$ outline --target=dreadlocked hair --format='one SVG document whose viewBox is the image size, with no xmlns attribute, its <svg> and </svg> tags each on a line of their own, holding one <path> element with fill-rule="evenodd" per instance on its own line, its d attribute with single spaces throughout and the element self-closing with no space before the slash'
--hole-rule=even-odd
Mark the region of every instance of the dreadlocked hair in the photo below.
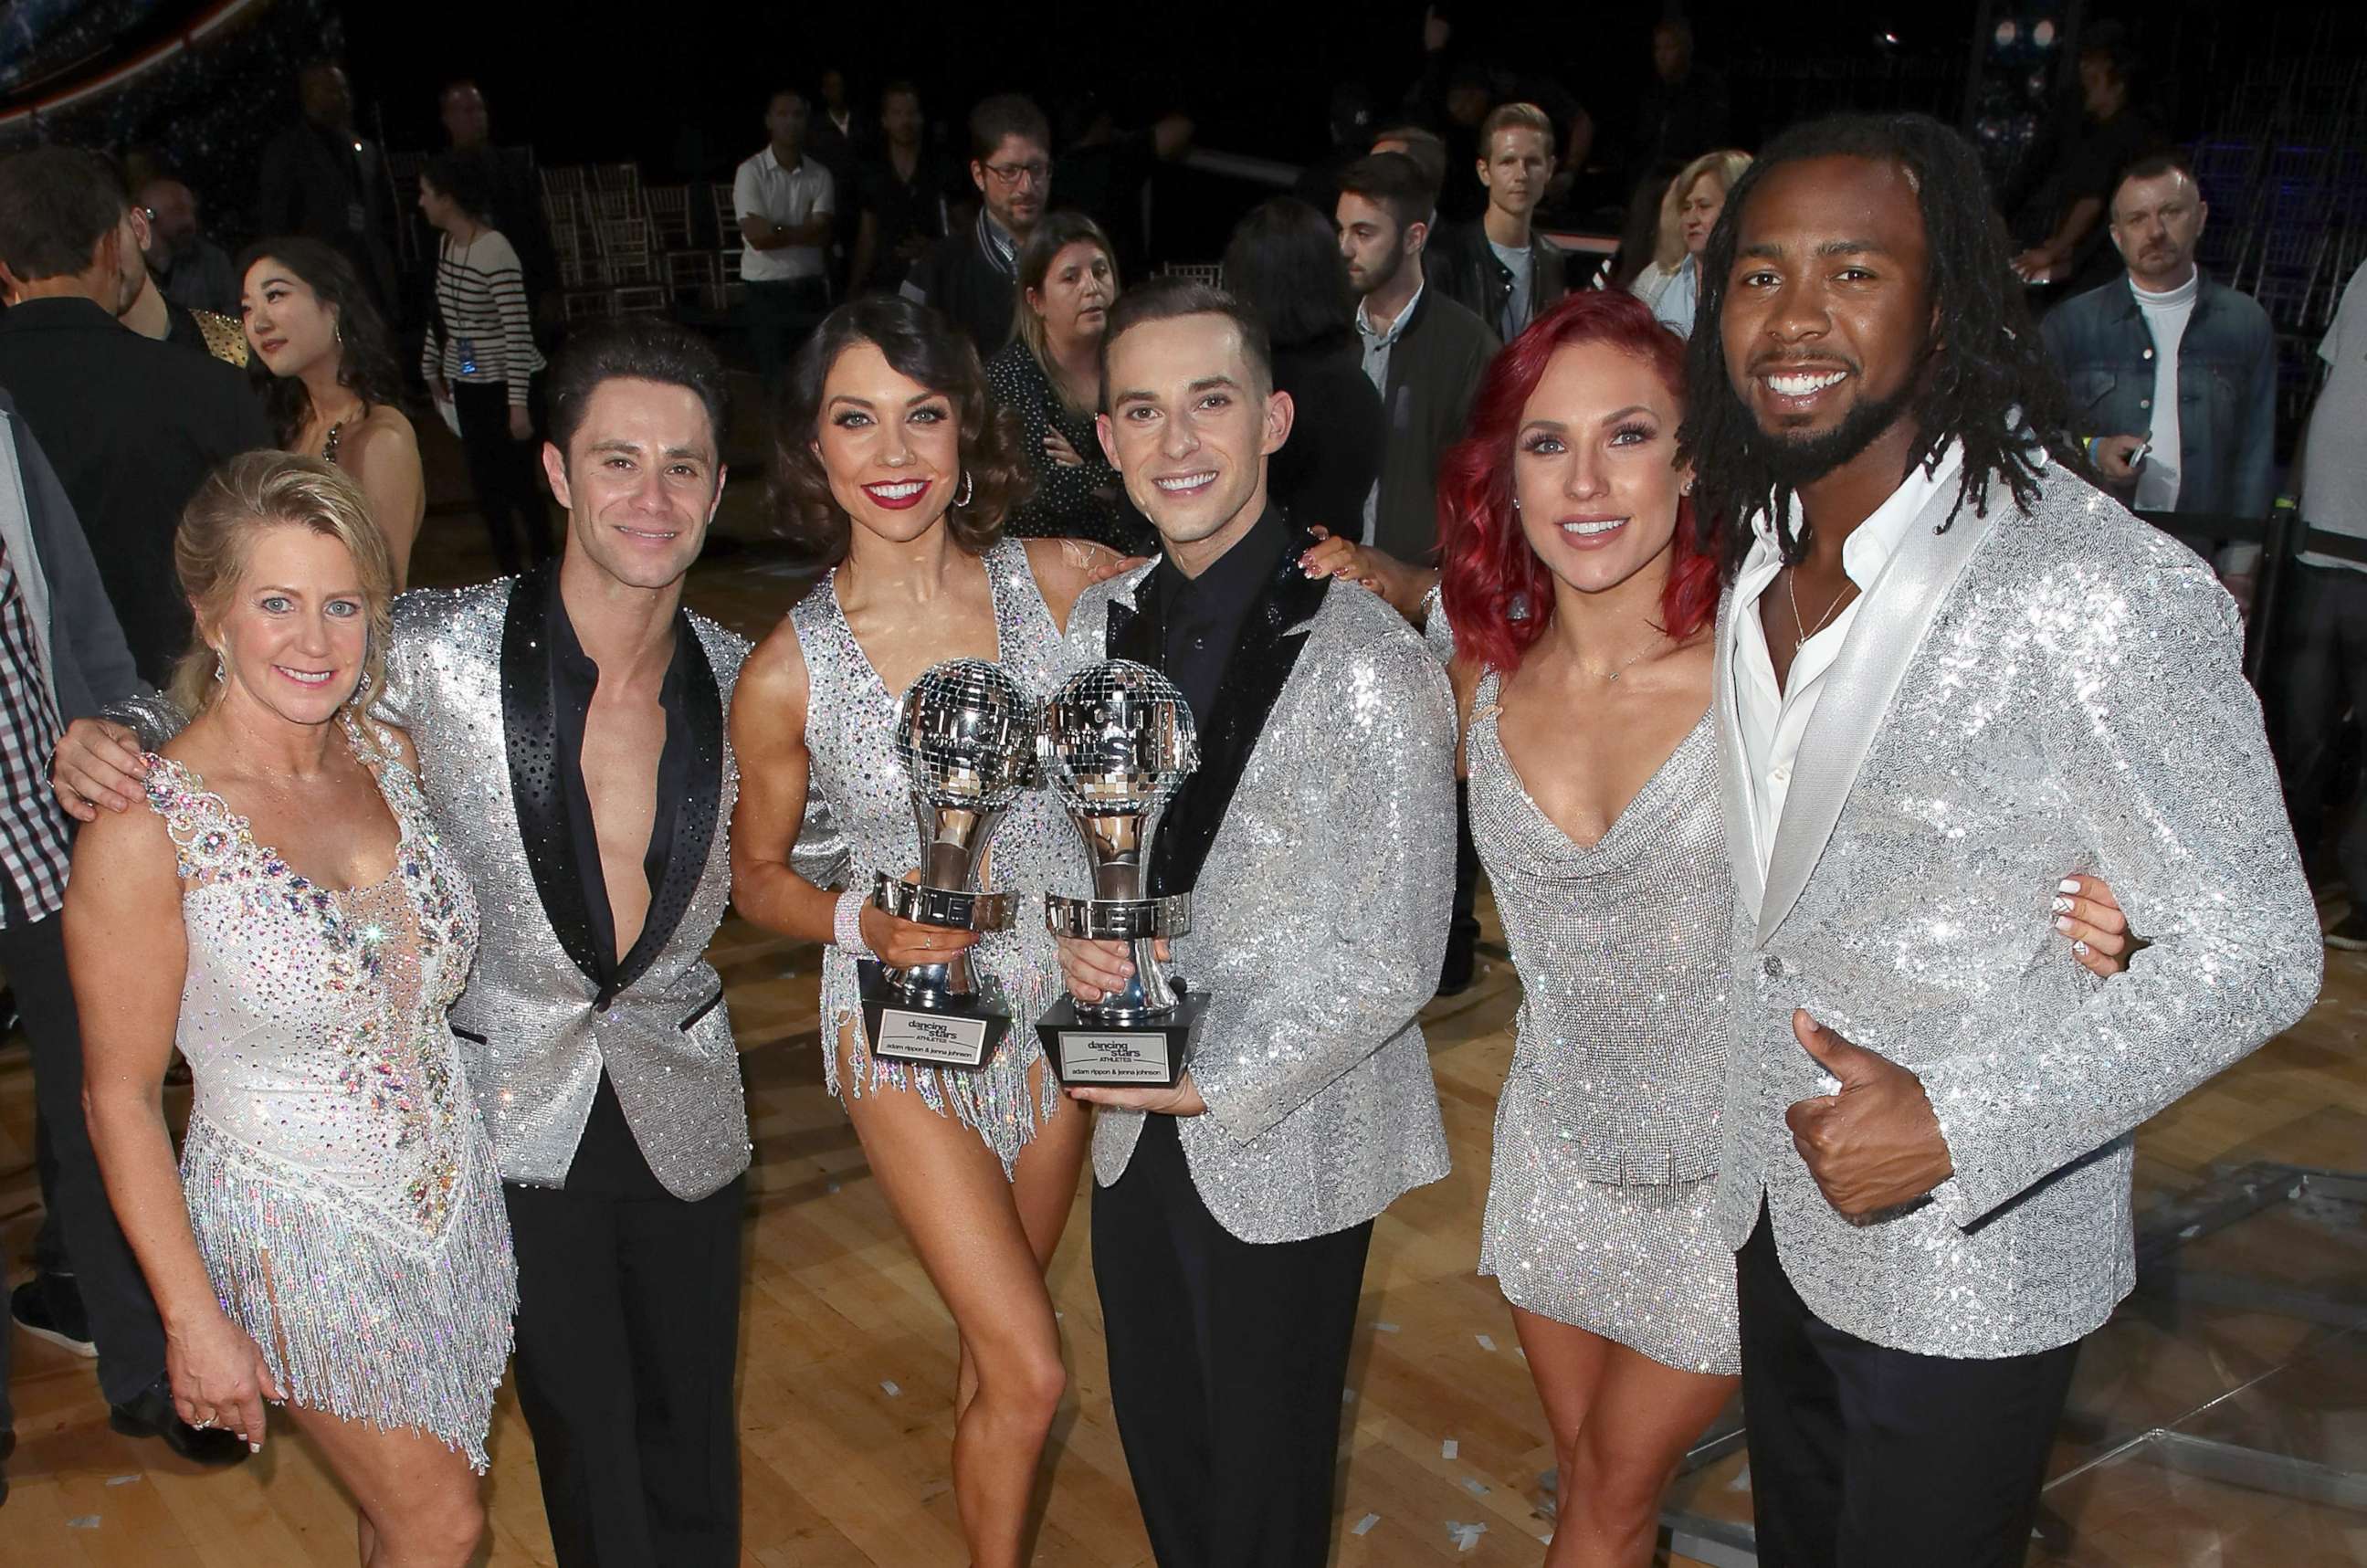
<svg viewBox="0 0 2367 1568">
<path fill-rule="evenodd" d="M 1697 310 L 1686 366 L 1692 398 L 1679 437 L 1680 458 L 1694 465 L 1698 525 L 1704 552 L 1718 556 L 1728 581 L 1738 573 L 1752 541 L 1751 518 L 1762 512 L 1773 519 L 1782 560 L 1795 564 L 1806 557 L 1812 534 L 1803 518 L 1795 533 L 1790 511 L 1793 491 L 1766 460 L 1764 437 L 1730 381 L 1719 328 L 1743 214 L 1770 172 L 1787 163 L 1839 156 L 1894 164 L 1903 168 L 1914 190 L 1928 242 L 1928 282 L 1937 335 L 1905 414 L 1920 433 L 1900 478 L 1919 466 L 1931 472 L 1951 442 L 1962 443 L 1964 460 L 1955 501 L 1941 528 L 1943 532 L 1967 503 L 1982 517 L 1991 481 L 2002 483 L 2022 510 L 2034 503 L 2044 458 L 2092 478 L 2071 426 L 2069 398 L 2034 326 L 1975 151 L 1959 134 L 1926 115 L 1836 115 L 1795 127 L 1772 141 L 1734 185 L 1697 266 Z"/>
</svg>

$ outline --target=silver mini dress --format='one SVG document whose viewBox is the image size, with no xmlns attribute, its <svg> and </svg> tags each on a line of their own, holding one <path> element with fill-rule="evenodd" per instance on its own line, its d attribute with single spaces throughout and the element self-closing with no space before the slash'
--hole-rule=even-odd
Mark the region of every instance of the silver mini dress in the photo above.
<svg viewBox="0 0 2367 1568">
<path fill-rule="evenodd" d="M 516 1275 L 497 1167 L 445 1014 L 467 980 L 478 938 L 478 912 L 469 886 L 440 846 L 415 778 L 347 719 L 347 740 L 372 774 L 400 829 L 395 869 L 368 888 L 325 889 L 300 875 L 187 767 L 152 755 L 145 793 L 176 846 L 188 960 L 176 1037 L 196 1087 L 180 1172 L 193 1232 L 221 1306 L 260 1346 L 277 1384 L 296 1405 L 387 1428 L 419 1428 L 462 1454 L 482 1473 L 491 1409 L 512 1347 Z"/>
<path fill-rule="evenodd" d="M 971 951 L 981 989 L 998 994 L 1013 1024 L 995 1053 L 980 1070 L 940 1069 L 876 1060 L 863 1039 L 858 979 L 853 957 L 834 945 L 824 953 L 821 1017 L 826 1085 L 833 1095 L 861 1095 L 885 1087 L 917 1092 L 932 1109 L 973 1128 L 999 1157 L 1007 1177 L 1042 1122 L 1060 1110 L 1060 1088 L 1048 1069 L 1032 1089 L 1029 1074 L 1044 1059 L 1035 1023 L 1061 991 L 1055 944 L 1042 919 L 1042 893 L 1080 880 L 1083 848 L 1050 793 L 1035 788 L 1014 801 L 993 836 L 983 880 L 989 890 L 1020 889 L 1020 909 L 1013 930 L 986 934 Z M 919 846 L 907 776 L 891 745 L 898 703 L 853 635 L 837 599 L 833 569 L 789 613 L 809 674 L 805 737 L 810 757 L 810 790 L 823 798 L 848 852 L 844 887 L 867 892 L 877 872 L 900 878 L 917 865 Z M 995 606 L 998 662 L 1033 700 L 1044 700 L 1066 671 L 1061 634 L 1034 577 L 1023 542 L 1005 538 L 982 555 Z M 848 1081 L 841 1082 L 835 1045 L 849 1019 L 855 1020 Z"/>
<path fill-rule="evenodd" d="M 1499 1102 L 1480 1265 L 1516 1307 L 1603 1335 L 1678 1369 L 1729 1375 L 1739 1370 L 1734 1255 L 1719 1235 L 1712 1214 L 1728 1030 L 1732 880 L 1723 846 L 1714 720 L 1706 713 L 1594 846 L 1578 846 L 1543 812 L 1512 770 L 1497 736 L 1499 677 L 1489 671 L 1478 687 L 1467 732 L 1470 825 L 1524 991 L 1513 1061 Z"/>
</svg>

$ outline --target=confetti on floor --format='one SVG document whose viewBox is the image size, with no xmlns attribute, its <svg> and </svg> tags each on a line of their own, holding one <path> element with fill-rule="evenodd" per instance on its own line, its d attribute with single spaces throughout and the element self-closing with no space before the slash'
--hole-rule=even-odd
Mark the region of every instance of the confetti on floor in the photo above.
<svg viewBox="0 0 2367 1568">
<path fill-rule="evenodd" d="M 1454 1460 L 1459 1454 L 1459 1440 L 1451 1437 L 1444 1440 L 1442 1447 L 1442 1458 Z"/>
<path fill-rule="evenodd" d="M 879 1385 L 883 1392 L 889 1397 L 900 1397 L 901 1392 L 900 1386 L 893 1381 L 882 1380 Z"/>
<path fill-rule="evenodd" d="M 83 1530 L 95 1530 L 100 1528 L 102 1522 L 99 1516 L 75 1516 L 66 1521 L 68 1528 Z"/>
<path fill-rule="evenodd" d="M 1376 1324 L 1376 1330 L 1381 1333 L 1395 1334 L 1399 1332 L 1399 1324 L 1393 1322 L 1381 1321 Z"/>
<path fill-rule="evenodd" d="M 1483 1333 L 1476 1335 L 1477 1342 L 1483 1350 L 1493 1353 L 1497 1347 L 1491 1336 Z"/>
<path fill-rule="evenodd" d="M 137 1474 L 126 1474 L 111 1477 L 104 1483 L 110 1487 L 124 1485 L 134 1483 L 142 1478 Z"/>
<path fill-rule="evenodd" d="M 1726 1489 L 1730 1492 L 1738 1493 L 1749 1490 L 1750 1484 L 1750 1471 L 1747 1461 L 1727 1483 Z"/>
<path fill-rule="evenodd" d="M 1353 1388 L 1343 1388 L 1342 1396 L 1343 1404 L 1353 1403 L 1356 1397 L 1356 1391 Z"/>
<path fill-rule="evenodd" d="M 1488 1529 L 1486 1523 L 1463 1523 L 1446 1520 L 1446 1528 L 1449 1537 L 1455 1541 L 1459 1552 L 1468 1552 L 1474 1550 Z"/>
<path fill-rule="evenodd" d="M 840 1191 L 840 1183 L 833 1179 L 826 1181 L 826 1193 L 834 1195 Z"/>
<path fill-rule="evenodd" d="M 1367 1513 L 1351 1528 L 1351 1533 L 1355 1536 L 1362 1537 L 1367 1534 L 1380 1520 L 1380 1516 L 1376 1513 Z"/>
<path fill-rule="evenodd" d="M 1486 1496 L 1492 1489 L 1475 1478 L 1467 1478 L 1464 1483 L 1465 1488 L 1476 1496 Z"/>
</svg>

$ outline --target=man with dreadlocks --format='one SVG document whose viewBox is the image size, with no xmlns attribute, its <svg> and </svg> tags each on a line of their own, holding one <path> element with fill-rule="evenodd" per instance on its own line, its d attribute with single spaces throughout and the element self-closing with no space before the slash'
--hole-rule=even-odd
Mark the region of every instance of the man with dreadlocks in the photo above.
<svg viewBox="0 0 2367 1568">
<path fill-rule="evenodd" d="M 2240 654 L 2239 618 L 2204 563 L 2134 518 L 2090 482 L 1970 148 L 1935 120 L 1913 117 L 1829 119 L 1785 133 L 1738 181 L 1704 257 L 1689 378 L 1697 391 L 1682 437 L 1731 581 L 1716 638 L 1716 687 L 1727 841 L 1738 882 L 1737 1030 L 1728 1077 L 1718 1217 L 1738 1257 L 1745 1403 L 1762 1564 L 2018 1564 L 2078 1343 L 2133 1287 L 2129 1136 L 2140 1122 L 2295 1020 L 2316 999 L 2321 963 L 2316 922 Z M 2056 948 L 2033 903 L 2069 864 L 2106 876 L 2151 950 L 2104 981 Z M 2084 915 L 2085 876 L 2061 882 L 2056 916 Z"/>
</svg>

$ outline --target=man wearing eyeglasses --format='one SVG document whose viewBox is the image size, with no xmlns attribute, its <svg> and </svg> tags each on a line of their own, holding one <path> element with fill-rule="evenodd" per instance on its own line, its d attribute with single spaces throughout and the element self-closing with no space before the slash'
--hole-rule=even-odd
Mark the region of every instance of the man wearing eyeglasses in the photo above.
<svg viewBox="0 0 2367 1568">
<path fill-rule="evenodd" d="M 969 172 L 984 203 L 973 225 L 947 235 L 910 274 L 900 289 L 904 296 L 936 308 L 968 335 L 983 358 L 999 350 L 1009 338 L 1015 295 L 1017 255 L 1047 209 L 1052 169 L 1049 126 L 1040 108 L 1024 96 L 1006 94 L 987 97 L 973 109 L 969 120 L 972 157 Z"/>
</svg>

